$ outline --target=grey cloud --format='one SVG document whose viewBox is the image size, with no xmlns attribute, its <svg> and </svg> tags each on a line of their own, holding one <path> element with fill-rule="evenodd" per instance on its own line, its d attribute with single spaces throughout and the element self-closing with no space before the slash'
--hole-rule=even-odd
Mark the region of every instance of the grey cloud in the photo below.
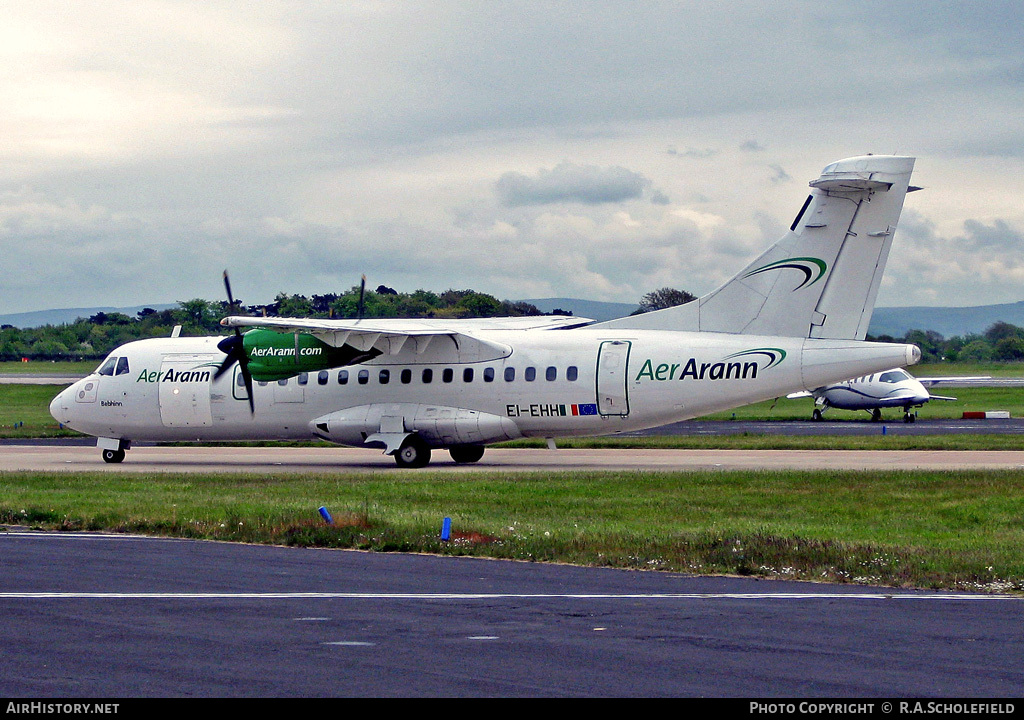
<svg viewBox="0 0 1024 720">
<path fill-rule="evenodd" d="M 776 164 L 772 164 L 768 167 L 774 172 L 770 180 L 774 183 L 779 183 L 791 181 L 792 177 L 780 166 Z"/>
<path fill-rule="evenodd" d="M 697 149 L 699 148 L 690 148 L 680 151 L 676 147 L 672 146 L 666 150 L 666 154 L 675 156 L 698 159 L 707 159 L 713 157 L 718 154 L 718 150 L 711 148 Z"/>
<path fill-rule="evenodd" d="M 444 287 L 455 263 L 467 285 L 523 293 L 521 268 L 541 268 L 552 288 L 574 277 L 547 256 L 523 254 L 538 237 L 532 220 L 566 211 L 567 246 L 582 257 L 576 269 L 602 268 L 606 251 L 578 239 L 601 239 L 600 228 L 630 200 L 631 254 L 665 268 L 675 261 L 656 230 L 670 199 L 708 206 L 724 223 L 707 255 L 742 251 L 720 239 L 750 236 L 750 221 L 726 203 L 728 185 L 782 195 L 790 175 L 804 181 L 828 161 L 863 150 L 910 152 L 921 158 L 919 183 L 945 193 L 969 193 L 977 221 L 963 221 L 959 201 L 934 206 L 944 237 L 906 209 L 895 255 L 916 253 L 953 269 L 921 280 L 918 263 L 890 263 L 900 305 L 921 296 L 905 292 L 908 283 L 933 281 L 936 297 L 953 297 L 982 257 L 993 267 L 1020 255 L 1022 218 L 991 198 L 1019 192 L 1018 163 L 988 163 L 994 172 L 953 190 L 957 169 L 994 156 L 1019 159 L 1023 151 L 1021 24 L 1005 21 L 1019 13 L 1013 1 L 938 5 L 874 0 L 845 5 L 812 3 L 723 5 L 607 1 L 598 9 L 558 3 L 266 3 L 251 11 L 218 3 L 171 18 L 160 5 L 102 1 L 76 12 L 61 30 L 64 48 L 54 52 L 51 11 L 13 4 L 7 22 L 41 45 L 7 49 L 5 144 L 0 170 L 0 231 L 9 310 L 31 310 L 66 300 L 86 305 L 155 303 L 195 295 L 221 296 L 220 268 L 252 268 L 246 296 L 268 301 L 276 291 L 317 292 L 319 285 L 349 287 L 362 271 L 395 288 Z M 653 268 L 644 277 L 608 262 L 608 288 L 656 281 Z M 754 223 L 786 229 L 803 195 L 769 206 L 783 215 Z M 1019 299 L 1020 283 L 1011 278 L 990 291 L 991 299 Z M 526 158 L 528 172 L 503 174 L 508 157 Z M 107 32 L 112 17 L 123 24 L 122 42 Z M 705 164 L 700 175 L 679 170 Z"/>
<path fill-rule="evenodd" d="M 600 168 L 593 166 L 583 166 L 563 161 L 552 170 L 542 169 L 533 177 L 517 172 L 508 172 L 501 176 L 495 185 L 495 191 L 503 204 L 514 207 L 570 202 L 592 205 L 619 202 L 640 198 L 650 182 L 644 176 L 621 167 Z"/>
<path fill-rule="evenodd" d="M 977 220 L 969 219 L 964 221 L 965 238 L 966 244 L 976 249 L 1006 251 L 1013 254 L 1006 258 L 1008 262 L 1017 257 L 1024 247 L 1024 236 L 1020 231 L 1016 230 L 1007 222 L 1001 219 L 996 219 L 989 225 Z"/>
</svg>

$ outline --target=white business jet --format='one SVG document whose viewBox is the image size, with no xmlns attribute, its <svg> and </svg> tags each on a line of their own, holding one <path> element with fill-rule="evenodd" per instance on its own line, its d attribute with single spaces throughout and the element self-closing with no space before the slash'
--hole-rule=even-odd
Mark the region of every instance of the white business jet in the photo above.
<svg viewBox="0 0 1024 720">
<path fill-rule="evenodd" d="M 425 466 L 433 449 L 447 448 L 455 462 L 478 462 L 487 444 L 520 438 L 604 435 L 654 427 L 917 362 L 921 353 L 915 345 L 864 342 L 883 270 L 908 189 L 914 157 L 867 155 L 831 163 L 810 184 L 810 193 L 786 235 L 720 288 L 689 304 L 581 327 L 579 318 L 554 317 L 463 320 L 334 320 L 229 316 L 221 321 L 234 335 L 140 340 L 116 348 L 94 373 L 70 386 L 53 400 L 49 410 L 58 421 L 96 438 L 105 461 L 120 462 L 134 441 L 230 441 L 320 438 L 346 445 L 380 447 L 403 467 Z"/>
<path fill-rule="evenodd" d="M 927 388 L 942 382 L 986 380 L 990 376 L 915 378 L 902 368 L 893 368 L 880 373 L 876 373 L 820 387 L 810 391 L 803 391 L 787 394 L 787 398 L 813 397 L 816 403 L 811 415 L 814 420 L 822 420 L 824 412 L 830 408 L 849 410 L 865 410 L 871 413 L 871 419 L 876 422 L 881 420 L 881 409 L 899 407 L 904 409 L 903 422 L 914 422 L 917 414 L 911 409 L 921 407 L 931 400 L 943 400 L 956 401 L 955 397 L 930 394 Z"/>
</svg>

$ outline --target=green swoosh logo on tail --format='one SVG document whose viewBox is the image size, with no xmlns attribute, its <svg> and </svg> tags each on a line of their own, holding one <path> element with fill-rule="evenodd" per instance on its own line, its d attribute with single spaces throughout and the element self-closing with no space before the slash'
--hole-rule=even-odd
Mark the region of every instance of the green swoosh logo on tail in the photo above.
<svg viewBox="0 0 1024 720">
<path fill-rule="evenodd" d="M 779 269 L 795 269 L 800 271 L 805 275 L 803 280 L 793 291 L 815 284 L 827 272 L 827 263 L 819 258 L 807 257 L 795 257 L 776 261 L 746 273 L 742 278 L 747 278 L 767 271 Z"/>
</svg>

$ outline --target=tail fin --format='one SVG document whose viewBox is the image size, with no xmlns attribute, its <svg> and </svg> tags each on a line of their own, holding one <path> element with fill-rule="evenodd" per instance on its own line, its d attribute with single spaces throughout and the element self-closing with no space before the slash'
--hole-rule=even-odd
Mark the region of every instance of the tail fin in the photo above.
<svg viewBox="0 0 1024 720">
<path fill-rule="evenodd" d="M 747 334 L 862 340 L 866 334 L 882 275 L 906 193 L 916 188 L 908 187 L 915 159 L 911 157 L 869 155 L 840 160 L 825 167 L 819 178 L 810 182 L 811 193 L 787 234 L 740 273 L 713 292 L 685 305 L 603 323 L 600 327 L 706 331 Z"/>
</svg>

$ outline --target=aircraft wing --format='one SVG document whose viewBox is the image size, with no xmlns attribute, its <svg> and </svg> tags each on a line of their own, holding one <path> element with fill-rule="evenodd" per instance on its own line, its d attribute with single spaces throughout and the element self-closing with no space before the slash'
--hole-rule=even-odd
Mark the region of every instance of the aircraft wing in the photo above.
<svg viewBox="0 0 1024 720">
<path fill-rule="evenodd" d="M 942 396 L 929 394 L 929 398 L 932 400 L 943 400 L 954 401 L 958 399 L 956 397 L 946 396 Z"/>
<path fill-rule="evenodd" d="M 791 393 L 787 395 L 787 399 L 794 399 L 806 397 L 813 397 L 813 393 L 806 391 L 800 391 L 798 392 Z"/>
<path fill-rule="evenodd" d="M 530 330 L 563 329 L 588 324 L 593 320 L 572 316 L 534 316 L 464 319 L 394 319 L 346 320 L 297 318 L 229 316 L 221 320 L 221 326 L 237 328 L 264 328 L 283 333 L 308 334 L 333 347 L 350 346 L 365 352 L 374 347 L 388 354 L 396 354 L 410 339 L 415 344 L 418 353 L 422 352 L 433 338 L 449 337 L 456 345 L 476 344 L 506 356 L 508 347 L 475 335 L 476 331 L 493 330 Z"/>
</svg>

